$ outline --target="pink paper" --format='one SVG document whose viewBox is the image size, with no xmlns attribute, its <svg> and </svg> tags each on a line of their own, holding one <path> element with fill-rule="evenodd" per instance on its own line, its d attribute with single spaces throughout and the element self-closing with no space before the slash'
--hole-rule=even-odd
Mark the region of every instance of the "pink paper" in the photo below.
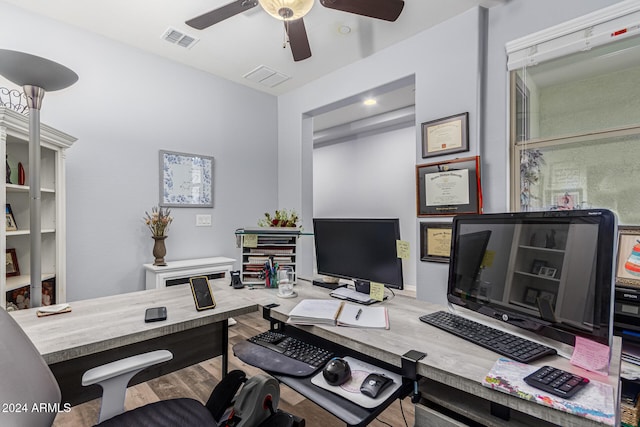
<svg viewBox="0 0 640 427">
<path fill-rule="evenodd" d="M 582 337 L 577 336 L 576 339 L 574 351 L 570 360 L 570 363 L 585 369 L 602 375 L 607 376 L 609 371 L 610 353 L 610 348 L 606 345 L 595 342 Z"/>
</svg>

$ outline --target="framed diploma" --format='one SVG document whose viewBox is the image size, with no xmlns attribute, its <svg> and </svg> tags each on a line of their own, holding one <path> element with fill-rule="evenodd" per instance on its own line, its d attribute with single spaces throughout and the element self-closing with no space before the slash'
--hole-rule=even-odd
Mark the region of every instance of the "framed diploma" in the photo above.
<svg viewBox="0 0 640 427">
<path fill-rule="evenodd" d="M 445 215 L 472 214 L 482 212 L 482 195 L 480 181 L 480 167 L 479 156 L 472 157 L 416 166 L 417 213 L 418 217 Z"/>
<path fill-rule="evenodd" d="M 469 147 L 468 112 L 432 121 L 422 123 L 422 158 L 425 158 L 460 152 L 469 151 Z"/>
<path fill-rule="evenodd" d="M 441 262 L 445 263 L 449 262 L 452 232 L 452 223 L 430 223 L 422 222 L 420 225 L 420 244 L 421 250 L 420 257 L 421 261 L 437 262 Z"/>
</svg>

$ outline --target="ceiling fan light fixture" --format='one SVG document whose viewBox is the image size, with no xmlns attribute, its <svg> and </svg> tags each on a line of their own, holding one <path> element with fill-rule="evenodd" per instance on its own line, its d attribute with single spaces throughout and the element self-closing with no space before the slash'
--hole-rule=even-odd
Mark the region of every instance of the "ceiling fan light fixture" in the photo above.
<svg viewBox="0 0 640 427">
<path fill-rule="evenodd" d="M 285 21 L 300 19 L 306 15 L 312 8 L 315 0 L 258 0 L 263 9 L 270 15 L 277 19 Z"/>
</svg>

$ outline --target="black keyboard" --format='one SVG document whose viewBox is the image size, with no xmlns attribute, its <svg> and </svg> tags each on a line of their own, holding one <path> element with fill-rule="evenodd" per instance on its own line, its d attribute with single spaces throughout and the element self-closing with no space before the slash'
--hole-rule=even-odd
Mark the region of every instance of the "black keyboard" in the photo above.
<svg viewBox="0 0 640 427">
<path fill-rule="evenodd" d="M 307 376 L 314 373 L 325 365 L 333 356 L 332 352 L 279 332 L 268 331 L 250 338 L 245 342 L 239 343 L 233 346 L 234 354 L 244 362 L 260 368 L 266 371 L 296 376 Z"/>
<path fill-rule="evenodd" d="M 522 363 L 529 363 L 543 357 L 557 354 L 555 349 L 537 343 L 500 330 L 486 326 L 482 324 L 457 315 L 442 311 L 439 311 L 419 317 L 421 321 L 446 331 L 488 349 Z"/>
</svg>

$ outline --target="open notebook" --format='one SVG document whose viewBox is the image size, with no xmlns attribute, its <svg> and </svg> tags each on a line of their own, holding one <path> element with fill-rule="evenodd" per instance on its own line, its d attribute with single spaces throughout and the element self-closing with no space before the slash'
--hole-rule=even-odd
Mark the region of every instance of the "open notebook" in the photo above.
<svg viewBox="0 0 640 427">
<path fill-rule="evenodd" d="M 293 324 L 320 325 L 320 324 L 329 325 L 346 326 L 368 328 L 376 328 L 389 329 L 388 313 L 386 307 L 382 306 L 378 306 L 372 307 L 346 303 L 346 302 L 333 299 L 332 300 L 320 299 L 303 299 L 290 311 L 288 323 Z"/>
</svg>

